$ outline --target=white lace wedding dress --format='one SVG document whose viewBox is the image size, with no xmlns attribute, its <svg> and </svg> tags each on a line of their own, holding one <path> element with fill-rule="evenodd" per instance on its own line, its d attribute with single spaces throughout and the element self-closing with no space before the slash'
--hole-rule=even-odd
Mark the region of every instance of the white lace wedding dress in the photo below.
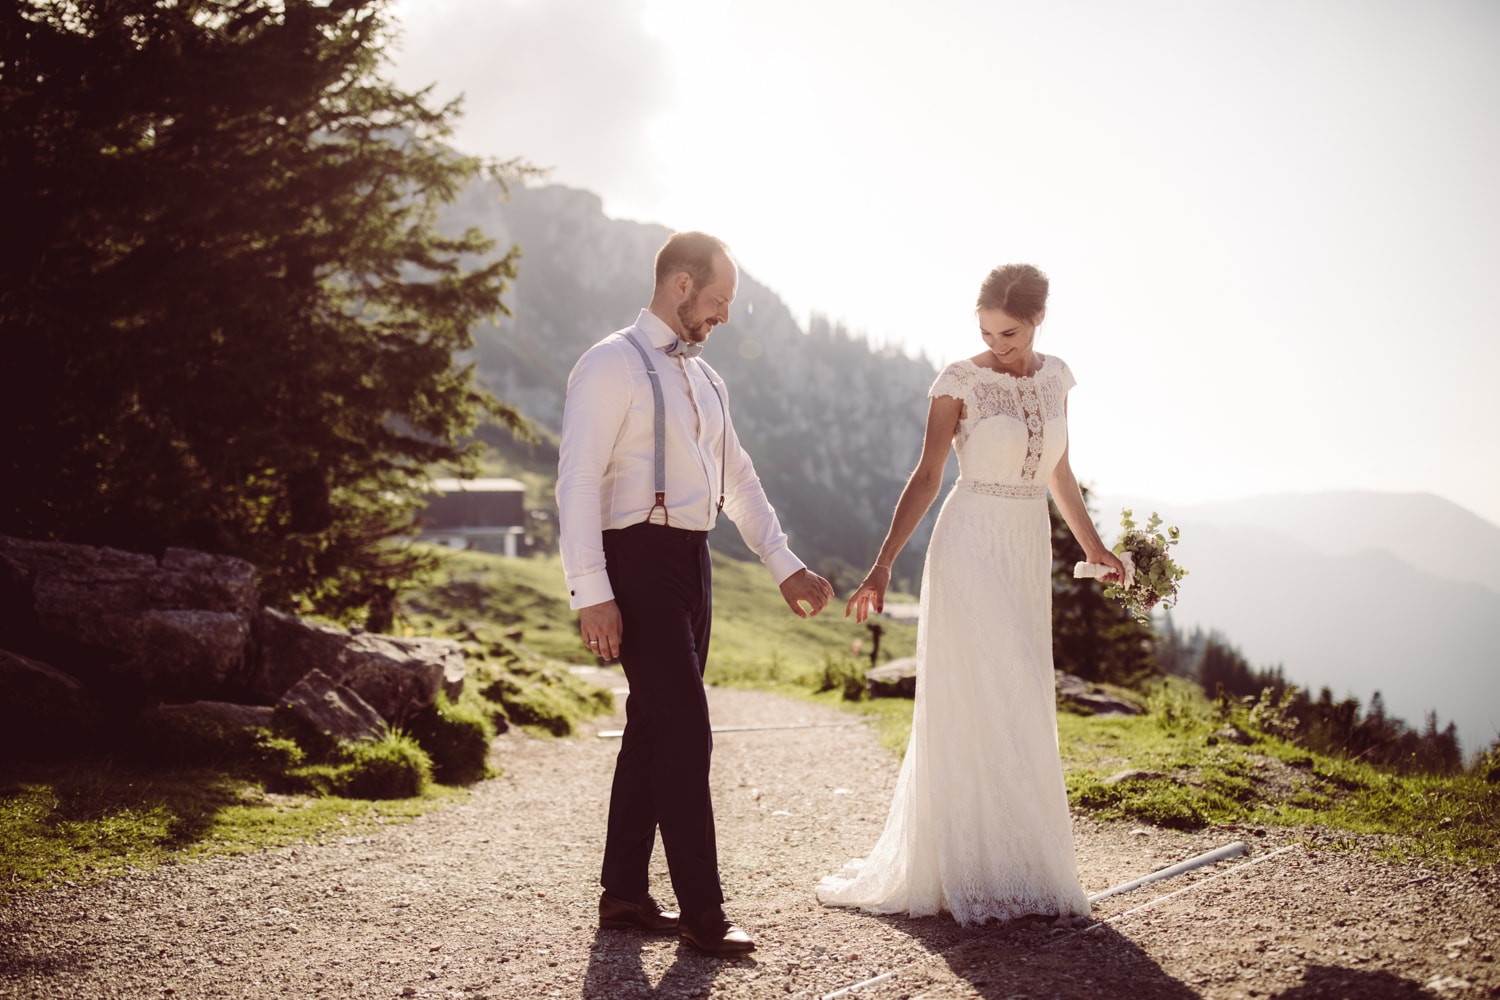
<svg viewBox="0 0 1500 1000">
<path fill-rule="evenodd" d="M 822 880 L 816 891 L 822 903 L 921 916 L 946 911 L 964 925 L 1031 914 L 1086 915 L 1090 908 L 1077 877 L 1069 812 L 1058 753 L 1051 639 L 1050 536 L 1046 484 L 1067 443 L 1064 401 L 1074 379 L 1062 360 L 1047 355 L 1035 376 L 1020 379 L 961 361 L 944 369 L 928 393 L 963 399 L 966 409 L 955 438 L 961 476 L 942 505 L 926 558 L 921 593 L 917 685 L 912 731 L 884 831 L 869 856 Z"/>
</svg>

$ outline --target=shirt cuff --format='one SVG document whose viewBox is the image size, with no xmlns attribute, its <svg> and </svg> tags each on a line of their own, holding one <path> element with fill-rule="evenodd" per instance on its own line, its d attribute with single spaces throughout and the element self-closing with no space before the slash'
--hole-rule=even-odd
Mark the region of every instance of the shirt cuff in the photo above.
<svg viewBox="0 0 1500 1000">
<path fill-rule="evenodd" d="M 805 567 L 804 563 L 799 559 L 787 548 L 781 548 L 766 556 L 762 561 L 778 586 L 788 578 Z"/>
<path fill-rule="evenodd" d="M 567 579 L 570 609 L 575 610 L 613 600 L 614 596 L 607 572 L 602 570 L 593 573 Z"/>
</svg>

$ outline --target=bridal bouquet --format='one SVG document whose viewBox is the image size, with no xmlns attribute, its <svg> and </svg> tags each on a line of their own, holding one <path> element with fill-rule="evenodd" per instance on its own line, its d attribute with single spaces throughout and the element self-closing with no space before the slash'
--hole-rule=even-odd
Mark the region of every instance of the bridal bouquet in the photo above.
<svg viewBox="0 0 1500 1000">
<path fill-rule="evenodd" d="M 1162 519 L 1154 511 L 1144 529 L 1137 526 L 1130 509 L 1124 509 L 1121 518 L 1122 535 L 1111 550 L 1119 556 L 1126 569 L 1125 580 L 1107 585 L 1104 591 L 1106 597 L 1119 600 L 1122 605 L 1139 623 L 1150 624 L 1152 609 L 1159 603 L 1169 608 L 1176 604 L 1180 580 L 1189 573 L 1171 558 L 1168 549 L 1179 541 L 1179 530 L 1175 526 L 1167 528 L 1164 535 L 1161 529 Z M 1099 577 L 1109 568 L 1088 563 L 1079 563 L 1075 570 L 1075 577 Z"/>
</svg>

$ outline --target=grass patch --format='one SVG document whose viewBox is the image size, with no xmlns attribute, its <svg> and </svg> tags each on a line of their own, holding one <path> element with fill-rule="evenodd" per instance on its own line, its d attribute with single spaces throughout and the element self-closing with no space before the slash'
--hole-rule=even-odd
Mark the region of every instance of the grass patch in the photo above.
<svg viewBox="0 0 1500 1000">
<path fill-rule="evenodd" d="M 403 599 L 407 633 L 415 635 L 445 635 L 465 641 L 467 656 L 506 658 L 522 644 L 535 658 L 581 663 L 588 657 L 574 626 L 575 614 L 568 607 L 565 579 L 559 556 L 512 559 L 484 553 L 438 550 L 443 564 L 428 587 Z"/>
<path fill-rule="evenodd" d="M 555 735 L 574 733 L 582 720 L 614 710 L 609 692 L 571 676 L 565 665 L 596 663 L 577 636 L 576 613 L 568 608 L 564 576 L 559 557 L 511 559 L 475 552 L 445 553 L 443 568 L 430 588 L 405 600 L 408 623 L 414 634 L 451 636 L 462 642 L 483 697 L 502 705 L 510 722 Z M 842 604 L 837 601 L 815 619 L 794 617 L 760 563 L 743 562 L 713 554 L 715 617 L 706 681 L 716 685 L 764 689 L 799 697 L 813 697 L 811 690 L 836 673 L 839 692 L 869 658 L 870 629 L 842 617 Z M 880 719 L 884 743 L 904 750 L 900 706 L 881 701 L 852 707 Z M 915 648 L 915 626 L 884 621 L 880 661 L 911 655 Z"/>
<path fill-rule="evenodd" d="M 405 627 L 409 634 L 445 636 L 461 642 L 469 669 L 464 698 L 483 710 L 500 729 L 512 723 L 534 732 L 558 736 L 572 735 L 585 720 L 614 712 L 613 693 L 574 675 L 568 665 L 596 662 L 583 646 L 565 596 L 565 582 L 559 557 L 514 559 L 476 552 L 443 552 L 442 569 L 430 587 L 404 601 Z"/>
<path fill-rule="evenodd" d="M 805 620 L 792 615 L 764 568 L 759 563 L 741 562 L 715 554 L 713 558 L 715 615 L 707 681 L 724 686 L 805 685 L 821 677 L 828 661 L 868 662 L 871 634 L 868 628 L 843 617 L 843 598 L 837 596 L 821 615 Z M 881 662 L 914 654 L 916 626 L 882 620 Z M 853 654 L 855 641 L 860 642 L 860 656 Z"/>
<path fill-rule="evenodd" d="M 1058 714 L 1060 747 L 1071 802 L 1101 816 L 1187 829 L 1223 824 L 1316 828 L 1389 837 L 1380 854 L 1396 860 L 1430 859 L 1466 863 L 1493 863 L 1500 858 L 1500 786 L 1476 774 L 1449 776 L 1402 776 L 1360 762 L 1312 753 L 1283 739 L 1257 730 L 1241 707 L 1222 717 L 1208 700 L 1186 683 L 1167 683 L 1152 696 L 1150 714 L 1134 717 L 1086 717 Z M 1231 724 L 1250 738 L 1244 745 L 1216 735 Z M 1142 776 L 1111 783 L 1107 779 L 1126 771 L 1144 772 Z"/>
<path fill-rule="evenodd" d="M 503 664 L 517 658 L 579 663 L 595 662 L 577 634 L 576 613 L 568 608 L 564 573 L 558 556 L 512 559 L 476 552 L 455 552 L 444 555 L 443 566 L 432 586 L 404 601 L 412 634 L 453 636 L 465 642 L 466 654 Z M 819 616 L 803 621 L 792 614 L 761 564 L 738 561 L 715 553 L 713 559 L 715 613 L 707 681 L 725 686 L 800 684 L 821 669 L 828 658 L 852 658 L 856 639 L 866 659 L 872 636 L 867 627 L 842 617 L 843 605 L 837 599 Z M 882 660 L 911 655 L 915 647 L 915 626 L 883 621 Z"/>
<path fill-rule="evenodd" d="M 147 768 L 104 758 L 59 765 L 16 765 L 0 776 L 0 898 L 57 883 L 84 884 L 130 868 L 146 868 L 183 859 L 247 851 L 364 832 L 389 822 L 405 820 L 463 795 L 461 791 L 433 786 L 414 799 L 381 802 L 271 794 L 245 776 L 205 767 Z"/>
</svg>

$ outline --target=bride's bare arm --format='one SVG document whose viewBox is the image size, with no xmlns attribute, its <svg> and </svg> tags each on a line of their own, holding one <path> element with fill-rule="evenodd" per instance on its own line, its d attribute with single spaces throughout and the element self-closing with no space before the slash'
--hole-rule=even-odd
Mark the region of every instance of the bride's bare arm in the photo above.
<svg viewBox="0 0 1500 1000">
<path fill-rule="evenodd" d="M 873 566 L 846 605 L 845 618 L 854 613 L 857 622 L 864 622 L 870 613 L 883 611 L 883 599 L 890 582 L 892 564 L 932 504 L 940 488 L 949 449 L 962 413 L 963 401 L 950 396 L 938 396 L 931 399 L 921 456 L 898 501 L 889 530 Z"/>
<path fill-rule="evenodd" d="M 1123 566 L 1116 555 L 1105 547 L 1089 515 L 1075 476 L 1070 466 L 1068 451 L 1066 447 L 1049 480 L 1049 490 L 1071 532 L 1083 549 L 1088 562 L 1111 565 L 1116 573 L 1102 578 L 1104 582 L 1115 582 L 1122 578 Z"/>
</svg>

